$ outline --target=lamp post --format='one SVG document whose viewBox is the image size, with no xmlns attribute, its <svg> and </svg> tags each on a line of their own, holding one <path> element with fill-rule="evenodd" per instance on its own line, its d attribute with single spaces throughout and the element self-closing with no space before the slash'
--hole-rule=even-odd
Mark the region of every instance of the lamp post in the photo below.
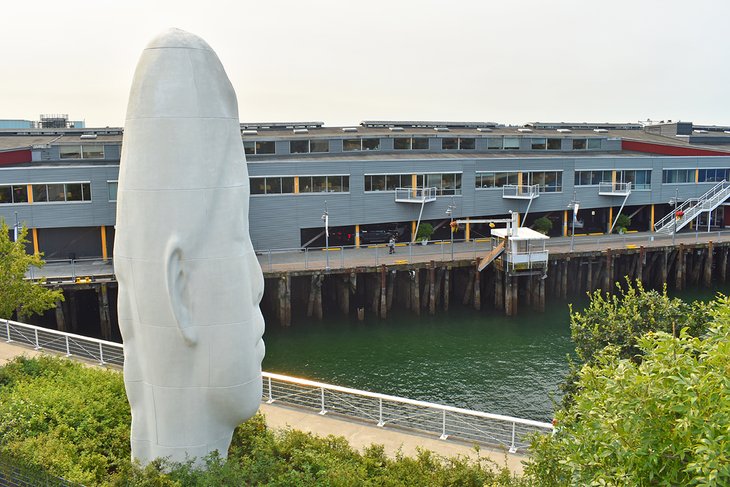
<svg viewBox="0 0 730 487">
<path fill-rule="evenodd" d="M 675 189 L 675 197 L 670 200 L 669 204 L 674 206 L 673 219 L 672 244 L 674 247 L 675 243 L 677 225 L 677 214 L 678 192 L 678 186 Z"/>
<path fill-rule="evenodd" d="M 324 206 L 324 212 L 321 218 L 325 224 L 325 232 L 326 246 L 325 250 L 326 260 L 326 265 L 325 270 L 330 270 L 329 259 L 329 218 L 328 214 L 327 203 L 325 199 Z"/>
<path fill-rule="evenodd" d="M 446 213 L 450 218 L 450 233 L 451 255 L 451 260 L 454 261 L 454 224 L 453 213 L 456 207 L 454 201 L 454 197 L 452 196 L 451 204 L 446 208 Z"/>
<path fill-rule="evenodd" d="M 571 242 L 570 251 L 572 252 L 574 249 L 575 225 L 576 220 L 577 218 L 577 214 L 579 206 L 579 201 L 576 200 L 576 191 L 574 190 L 573 198 L 569 204 L 567 208 L 572 209 L 573 214 L 572 217 L 572 221 Z"/>
<path fill-rule="evenodd" d="M 19 223 L 18 218 L 18 214 L 16 210 L 15 214 L 15 218 L 14 235 L 14 242 L 17 242 L 20 231 Z"/>
</svg>

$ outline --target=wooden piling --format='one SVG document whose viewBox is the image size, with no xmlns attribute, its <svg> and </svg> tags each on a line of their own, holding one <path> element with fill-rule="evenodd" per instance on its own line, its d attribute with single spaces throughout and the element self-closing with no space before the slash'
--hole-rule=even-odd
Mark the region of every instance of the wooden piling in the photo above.
<svg viewBox="0 0 730 487">
<path fill-rule="evenodd" d="M 430 315 L 435 315 L 436 309 L 436 287 L 435 283 L 436 279 L 435 274 L 435 261 L 430 261 L 428 269 L 428 288 L 429 292 L 428 297 L 428 307 Z"/>
<path fill-rule="evenodd" d="M 676 256 L 675 271 L 675 290 L 683 290 L 684 288 L 685 259 L 684 244 L 680 243 L 678 251 Z"/>
<path fill-rule="evenodd" d="M 111 324 L 109 306 L 107 284 L 103 283 L 96 289 L 98 302 L 101 333 L 102 339 L 107 340 L 111 340 L 112 338 Z"/>
<path fill-rule="evenodd" d="M 500 270 L 495 270 L 495 282 L 494 305 L 496 310 L 500 311 L 504 310 L 504 295 L 505 291 L 504 282 L 504 271 Z"/>
<path fill-rule="evenodd" d="M 722 247 L 721 255 L 720 268 L 720 278 L 723 283 L 727 282 L 726 281 L 727 274 L 728 252 L 728 246 L 726 245 Z"/>
<path fill-rule="evenodd" d="M 714 249 L 712 241 L 708 241 L 708 246 L 706 250 L 706 256 L 705 260 L 703 278 L 703 282 L 705 287 L 710 287 L 712 282 L 712 277 L 713 255 Z"/>
<path fill-rule="evenodd" d="M 562 261 L 561 265 L 562 269 L 561 270 L 561 281 L 560 285 L 561 293 L 561 299 L 567 299 L 568 277 L 568 269 L 571 258 L 567 257 L 566 259 Z"/>
<path fill-rule="evenodd" d="M 444 272 L 443 303 L 443 307 L 444 311 L 449 311 L 450 291 L 450 277 L 452 270 L 450 265 L 446 267 Z"/>
<path fill-rule="evenodd" d="M 473 268 L 469 270 L 468 275 L 467 283 L 465 287 L 464 295 L 462 301 L 462 305 L 467 305 L 472 301 L 473 297 L 473 292 L 474 278 L 473 274 L 476 270 Z"/>
<path fill-rule="evenodd" d="M 58 331 L 66 332 L 66 325 L 64 317 L 64 303 L 61 301 L 57 301 L 56 304 L 55 310 L 56 326 Z"/>
<path fill-rule="evenodd" d="M 389 312 L 392 308 L 397 279 L 397 273 L 394 269 L 388 274 L 387 297 L 387 309 Z"/>
<path fill-rule="evenodd" d="M 412 306 L 412 310 L 417 314 L 415 315 L 420 315 L 420 269 L 414 269 L 413 277 L 411 282 L 412 286 L 412 296 L 411 300 Z"/>
<path fill-rule="evenodd" d="M 382 264 L 380 271 L 380 289 L 379 296 L 380 300 L 379 305 L 379 317 L 384 320 L 387 316 L 387 269 L 385 264 Z"/>
<path fill-rule="evenodd" d="M 481 274 L 478 270 L 479 263 L 480 259 L 476 259 L 476 264 L 474 268 L 474 276 L 473 293 L 474 291 L 473 300 L 473 306 L 475 310 L 481 310 L 481 285 L 480 276 Z"/>
</svg>

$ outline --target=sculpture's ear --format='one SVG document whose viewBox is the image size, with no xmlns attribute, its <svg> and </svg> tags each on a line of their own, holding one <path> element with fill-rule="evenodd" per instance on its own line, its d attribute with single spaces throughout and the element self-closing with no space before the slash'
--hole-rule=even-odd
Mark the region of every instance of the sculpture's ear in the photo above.
<svg viewBox="0 0 730 487">
<path fill-rule="evenodd" d="M 195 345 L 197 341 L 197 337 L 192 327 L 188 297 L 186 292 L 189 276 L 185 271 L 184 262 L 182 258 L 182 250 L 178 243 L 177 239 L 171 239 L 166 248 L 165 259 L 165 274 L 167 291 L 171 308 L 179 331 L 188 345 Z"/>
</svg>

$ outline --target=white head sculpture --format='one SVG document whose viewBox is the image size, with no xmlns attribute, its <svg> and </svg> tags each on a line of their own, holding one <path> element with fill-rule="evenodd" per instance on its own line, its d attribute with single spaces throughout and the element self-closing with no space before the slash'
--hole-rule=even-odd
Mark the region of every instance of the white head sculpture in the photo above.
<svg viewBox="0 0 730 487">
<path fill-rule="evenodd" d="M 255 413 L 261 400 L 264 321 L 259 306 L 263 291 L 263 277 L 248 234 L 249 181 L 241 137 L 235 92 L 216 54 L 205 41 L 184 31 L 172 29 L 158 36 L 146 47 L 138 63 L 129 97 L 119 178 L 114 263 L 119 286 L 118 317 L 125 348 L 124 381 L 132 411 L 131 456 L 145 464 L 157 457 L 169 457 L 175 461 L 204 456 L 215 449 L 225 457 L 235 427 Z"/>
</svg>

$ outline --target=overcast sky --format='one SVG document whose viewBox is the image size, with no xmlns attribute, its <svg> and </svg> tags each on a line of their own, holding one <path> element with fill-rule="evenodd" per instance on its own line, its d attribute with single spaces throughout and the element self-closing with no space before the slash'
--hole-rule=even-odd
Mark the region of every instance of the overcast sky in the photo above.
<svg viewBox="0 0 730 487">
<path fill-rule="evenodd" d="M 38 119 L 40 113 L 67 113 L 72 120 L 86 119 L 87 126 L 123 126 L 129 87 L 137 59 L 147 42 L 166 27 L 179 27 L 203 37 L 218 53 L 237 91 L 241 121 L 322 121 L 329 125 L 347 125 L 370 119 L 407 120 L 490 121 L 513 123 L 540 121 L 593 121 L 682 120 L 713 124 L 730 124 L 730 27 L 730 2 L 723 0 L 561 0 L 450 0 L 284 1 L 166 0 L 14 0 L 3 3 L 0 19 L 0 118 Z"/>
</svg>

